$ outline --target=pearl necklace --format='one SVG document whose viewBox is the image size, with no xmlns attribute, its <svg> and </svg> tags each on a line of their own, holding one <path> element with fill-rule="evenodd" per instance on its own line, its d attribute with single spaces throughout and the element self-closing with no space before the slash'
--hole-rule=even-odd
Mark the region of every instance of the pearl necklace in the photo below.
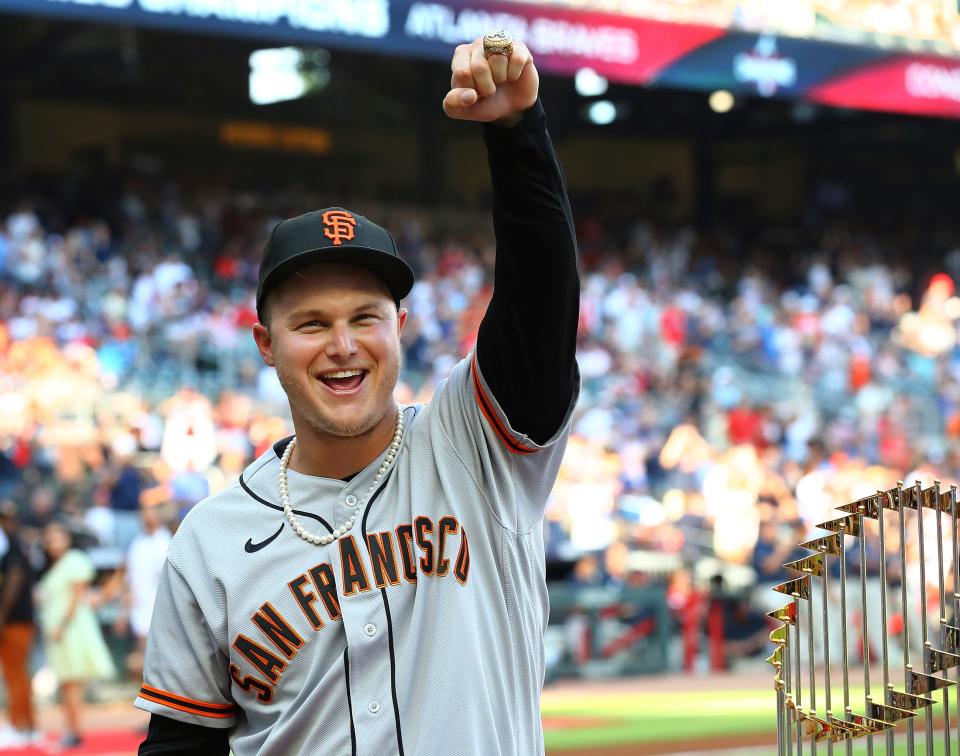
<svg viewBox="0 0 960 756">
<path fill-rule="evenodd" d="M 372 483 L 358 503 L 354 511 L 344 523 L 333 530 L 332 534 L 317 535 L 306 530 L 295 517 L 288 494 L 287 467 L 297 441 L 296 435 L 291 439 L 282 456 L 278 476 L 280 497 L 284 513 L 290 525 L 299 537 L 315 545 L 327 545 L 350 531 L 356 518 L 364 508 L 380 481 L 390 468 L 400 448 L 404 429 L 403 408 L 398 406 L 395 431 L 386 456 L 379 469 Z"/>
</svg>

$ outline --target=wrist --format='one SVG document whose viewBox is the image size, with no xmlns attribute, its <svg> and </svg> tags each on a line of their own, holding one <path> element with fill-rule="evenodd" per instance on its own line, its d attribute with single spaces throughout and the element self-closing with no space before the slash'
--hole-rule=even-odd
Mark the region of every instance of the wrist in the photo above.
<svg viewBox="0 0 960 756">
<path fill-rule="evenodd" d="M 521 123 L 525 118 L 535 107 L 538 101 L 536 98 L 531 104 L 515 112 L 509 116 L 491 122 L 490 125 L 499 128 L 511 128 Z"/>
<path fill-rule="evenodd" d="M 496 120 L 491 122 L 490 125 L 499 128 L 511 128 L 517 125 L 522 121 L 523 117 L 527 111 L 521 111 L 506 118 Z"/>
</svg>

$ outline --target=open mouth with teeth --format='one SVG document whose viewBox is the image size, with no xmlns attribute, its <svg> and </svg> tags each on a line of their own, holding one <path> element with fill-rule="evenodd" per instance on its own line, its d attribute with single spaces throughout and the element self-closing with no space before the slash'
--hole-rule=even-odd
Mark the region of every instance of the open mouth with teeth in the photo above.
<svg viewBox="0 0 960 756">
<path fill-rule="evenodd" d="M 321 382 L 329 389 L 333 392 L 339 394 L 347 394 L 352 393 L 358 390 L 364 381 L 368 371 L 361 369 L 352 369 L 350 370 L 332 371 L 319 376 Z"/>
</svg>

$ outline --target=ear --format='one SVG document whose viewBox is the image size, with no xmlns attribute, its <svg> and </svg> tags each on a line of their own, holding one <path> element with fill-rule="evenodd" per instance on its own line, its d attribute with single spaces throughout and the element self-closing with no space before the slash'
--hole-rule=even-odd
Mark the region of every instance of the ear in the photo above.
<svg viewBox="0 0 960 756">
<path fill-rule="evenodd" d="M 397 328 L 398 338 L 402 333 L 407 318 L 408 312 L 406 308 L 399 308 L 397 316 L 398 330 Z"/>
<path fill-rule="evenodd" d="M 262 323 L 255 323 L 252 328 L 253 336 L 262 359 L 267 366 L 275 367 L 275 362 L 273 357 L 272 340 L 269 330 Z"/>
</svg>

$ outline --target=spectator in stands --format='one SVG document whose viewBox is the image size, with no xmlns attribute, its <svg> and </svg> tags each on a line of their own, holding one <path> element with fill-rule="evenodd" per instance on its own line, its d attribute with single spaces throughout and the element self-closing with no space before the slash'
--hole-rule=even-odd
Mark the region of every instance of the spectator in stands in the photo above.
<svg viewBox="0 0 960 756">
<path fill-rule="evenodd" d="M 0 435 L 0 496 L 7 497 L 13 495 L 22 478 L 22 472 L 15 459 L 19 447 L 10 435 Z M 2 342 L 2 333 L 0 333 L 0 342 Z"/>
<path fill-rule="evenodd" d="M 110 506 L 109 493 L 105 486 L 99 486 L 94 490 L 91 503 L 84 513 L 84 527 L 95 536 L 99 546 L 110 547 L 115 546 L 116 530 L 116 515 Z"/>
<path fill-rule="evenodd" d="M 703 646 L 702 628 L 709 598 L 706 592 L 698 589 L 688 569 L 679 569 L 671 574 L 668 581 L 666 601 L 680 632 L 679 643 L 682 668 L 685 673 L 695 672 L 698 656 Z"/>
<path fill-rule="evenodd" d="M 144 485 L 140 472 L 133 461 L 136 448 L 136 439 L 129 433 L 122 433 L 115 437 L 111 445 L 112 459 L 105 472 L 104 483 L 108 487 L 110 506 L 114 519 L 114 544 L 126 549 L 138 532 L 138 514 L 140 507 L 140 498 Z"/>
<path fill-rule="evenodd" d="M 796 520 L 791 523 L 785 523 L 779 518 L 776 508 L 769 505 L 762 505 L 758 538 L 752 554 L 751 565 L 758 576 L 753 598 L 753 605 L 765 612 L 773 611 L 788 601 L 783 595 L 772 590 L 774 586 L 796 577 L 795 573 L 783 568 L 784 564 L 795 558 L 801 558 L 810 552 L 796 548 L 804 539 L 806 527 L 802 521 Z"/>
<path fill-rule="evenodd" d="M 578 357 L 584 384 L 565 461 L 547 511 L 550 557 L 571 561 L 589 553 L 581 568 L 586 584 L 603 577 L 602 552 L 677 550 L 691 577 L 706 559 L 753 566 L 767 586 L 791 576 L 776 569 L 793 555 L 784 553 L 836 507 L 861 495 L 852 480 L 871 490 L 891 487 L 920 456 L 935 459 L 940 479 L 960 479 L 960 355 L 956 349 L 960 304 L 949 276 L 923 275 L 911 241 L 839 223 L 789 229 L 776 265 L 742 264 L 751 239 L 736 229 L 662 228 L 630 215 L 581 222 L 583 283 Z M 126 547 L 140 529 L 139 508 L 144 501 L 195 501 L 235 480 L 244 463 L 290 430 L 274 371 L 262 368 L 249 339 L 259 251 L 272 219 L 330 203 L 298 193 L 298 209 L 272 196 L 197 186 L 198 208 L 174 177 L 125 177 L 104 201 L 101 219 L 90 205 L 80 219 L 49 195 L 37 201 L 16 198 L 0 212 L 0 498 L 34 499 L 22 527 L 39 532 L 64 506 L 63 490 L 74 491 L 85 522 L 105 546 Z M 446 211 L 402 208 L 399 238 L 421 274 L 410 298 L 419 317 L 405 332 L 405 365 L 398 388 L 405 402 L 426 400 L 430 384 L 473 344 L 476 318 L 489 294 L 491 233 L 484 219 L 458 207 L 454 234 Z M 922 241 L 955 277 L 960 269 L 957 231 L 942 230 Z M 874 596 L 880 567 L 868 542 L 867 590 Z M 775 498 L 777 526 L 765 523 L 763 499 Z M 251 406 L 221 399 L 232 391 Z M 769 534 L 778 527 L 791 532 L 780 541 Z M 772 604 L 780 596 L 762 588 Z"/>
<path fill-rule="evenodd" d="M 29 498 L 30 504 L 29 509 L 23 517 L 21 524 L 21 535 L 29 543 L 40 544 L 42 540 L 42 531 L 56 518 L 56 500 L 53 490 L 47 485 L 42 485 L 34 488 Z"/>
<path fill-rule="evenodd" d="M 770 646 L 769 634 L 772 628 L 764 613 L 757 610 L 744 596 L 729 596 L 722 600 L 723 612 L 723 621 L 725 669 L 734 669 L 738 661 L 750 657 L 769 654 Z"/>
<path fill-rule="evenodd" d="M 3 555 L 0 559 L 0 664 L 7 693 L 9 723 L 0 733 L 0 749 L 32 745 L 43 739 L 37 729 L 31 691 L 30 662 L 35 632 L 33 598 L 34 572 L 19 534 L 17 506 L 11 501 L 1 501 L 0 506 L 0 525 L 4 539 Z"/>
<path fill-rule="evenodd" d="M 607 585 L 607 578 L 597 554 L 591 552 L 583 555 L 576 562 L 568 578 L 570 585 L 578 587 L 599 587 Z"/>
<path fill-rule="evenodd" d="M 86 554 L 72 547 L 70 532 L 59 521 L 46 526 L 43 535 L 48 567 L 39 584 L 41 622 L 48 659 L 58 681 L 65 728 L 60 745 L 65 748 L 78 747 L 82 742 L 81 717 L 86 682 L 94 680 L 110 679 L 116 674 L 97 619 L 89 603 L 88 590 L 95 576 L 94 565 Z"/>
<path fill-rule="evenodd" d="M 122 609 L 114 625 L 114 632 L 121 637 L 129 633 L 133 635 L 134 647 L 127 659 L 127 670 L 132 680 L 139 682 L 142 675 L 143 657 L 161 572 L 172 535 L 166 524 L 170 509 L 167 505 L 143 503 L 140 508 L 141 530 L 130 545 L 123 564 L 109 580 L 101 595 L 101 601 L 110 600 L 117 591 L 121 592 Z"/>
</svg>

